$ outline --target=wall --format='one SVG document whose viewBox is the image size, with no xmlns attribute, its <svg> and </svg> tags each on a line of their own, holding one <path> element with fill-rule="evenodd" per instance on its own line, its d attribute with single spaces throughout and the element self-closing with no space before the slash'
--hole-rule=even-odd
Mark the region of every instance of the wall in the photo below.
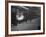
<svg viewBox="0 0 46 37">
<path fill-rule="evenodd" d="M 5 0 L 0 0 L 0 37 L 5 37 Z M 28 35 L 28 36 L 14 36 L 14 37 L 34 37 L 35 36 L 35 37 L 46 37 L 46 31 L 44 35 Z M 46 3 L 45 0 L 27 0 L 27 1 L 33 1 L 33 2 L 36 2 L 37 1 L 37 2 L 45 2 Z M 23 2 L 24 0 L 22 0 Z M 46 25 L 45 25 L 46 28 Z M 45 16 L 46 17 L 46 15 Z M 19 1 L 20 1 L 20 0 Z M 25 1 L 26 1 L 26 0 Z M 45 4 L 46 5 L 46 4 Z M 46 8 L 45 8 L 46 9 Z M 45 13 L 46 14 L 46 13 Z M 45 18 L 46 19 L 46 18 Z M 46 21 L 46 20 L 45 21 Z M 46 23 L 45 23 L 46 24 Z"/>
</svg>

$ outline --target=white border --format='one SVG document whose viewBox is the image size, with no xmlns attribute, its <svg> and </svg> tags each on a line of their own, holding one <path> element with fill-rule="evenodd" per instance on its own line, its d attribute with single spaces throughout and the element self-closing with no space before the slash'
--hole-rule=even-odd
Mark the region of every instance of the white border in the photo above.
<svg viewBox="0 0 46 37">
<path fill-rule="evenodd" d="M 8 14 L 9 12 L 8 17 L 8 34 L 19 34 L 30 33 L 39 33 L 43 32 L 43 5 L 39 4 L 41 5 L 37 4 L 26 4 L 14 3 L 8 3 Z M 41 30 L 37 30 L 27 31 L 11 31 L 11 5 L 16 6 L 30 6 L 41 7 Z"/>
</svg>

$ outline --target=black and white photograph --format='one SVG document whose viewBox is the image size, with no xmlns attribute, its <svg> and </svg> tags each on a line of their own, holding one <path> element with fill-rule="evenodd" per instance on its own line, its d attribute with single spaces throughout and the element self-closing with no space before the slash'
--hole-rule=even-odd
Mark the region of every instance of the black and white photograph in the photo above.
<svg viewBox="0 0 46 37">
<path fill-rule="evenodd" d="M 40 7 L 36 7 L 24 6 L 11 6 L 11 31 L 15 31 L 26 30 L 40 30 L 40 11 L 41 13 L 40 9 L 42 9 Z"/>
<path fill-rule="evenodd" d="M 8 33 L 11 34 L 20 34 L 33 33 L 39 33 L 43 32 L 43 5 L 41 4 L 34 4 L 22 3 L 8 3 Z"/>
</svg>

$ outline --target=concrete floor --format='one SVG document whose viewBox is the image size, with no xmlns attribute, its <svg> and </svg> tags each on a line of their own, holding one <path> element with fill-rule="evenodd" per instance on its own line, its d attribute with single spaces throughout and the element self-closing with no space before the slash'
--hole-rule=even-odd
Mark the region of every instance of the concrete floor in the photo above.
<svg viewBox="0 0 46 37">
<path fill-rule="evenodd" d="M 13 31 L 25 30 L 38 30 L 39 25 L 40 26 L 39 22 L 39 18 L 34 18 L 36 19 L 32 19 L 30 23 L 30 20 L 29 20 L 26 22 L 20 23 L 22 24 L 17 24 L 17 26 L 12 26 L 11 29 Z"/>
</svg>

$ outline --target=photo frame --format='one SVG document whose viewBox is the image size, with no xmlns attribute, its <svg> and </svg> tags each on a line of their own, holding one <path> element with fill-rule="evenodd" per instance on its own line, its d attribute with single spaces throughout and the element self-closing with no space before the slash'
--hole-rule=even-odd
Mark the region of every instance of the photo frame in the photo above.
<svg viewBox="0 0 46 37">
<path fill-rule="evenodd" d="M 44 34 L 45 33 L 45 4 L 43 2 L 24 2 L 24 1 L 8 1 L 5 3 L 5 34 L 6 36 L 38 35 L 38 34 Z M 24 19 L 27 14 L 28 17 L 27 17 L 28 19 L 26 19 L 24 21 L 22 20 L 22 21 L 19 21 L 18 20 L 16 21 L 16 18 L 15 17 L 16 17 L 16 14 L 21 15 L 21 14 L 25 14 L 25 16 L 23 16 Z M 33 20 L 32 19 L 37 20 L 37 21 L 35 21 L 32 23 Z M 32 20 L 31 22 L 27 20 L 29 20 L 29 18 Z M 25 21 L 27 21 L 27 23 L 25 23 Z M 36 19 L 37 17 L 39 20 Z M 37 22 L 37 24 L 35 23 L 34 22 Z M 22 24 L 20 24 L 22 22 Z M 29 24 L 29 22 L 31 23 Z M 33 10 L 35 10 L 33 11 Z M 19 12 L 21 12 L 19 13 Z M 28 13 L 26 14 L 26 13 Z M 33 13 L 31 14 L 31 13 Z M 29 17 L 29 16 L 31 16 Z M 32 17 L 30 18 L 30 17 Z M 33 18 L 31 19 L 31 18 Z M 19 20 L 21 20 L 19 19 Z M 40 21 L 38 22 L 38 21 Z M 24 24 L 22 25 L 22 24 Z M 28 27 L 28 26 L 30 26 Z M 38 12 L 38 13 L 37 13 Z M 35 13 L 36 13 L 36 14 Z M 34 14 L 35 14 L 35 15 Z M 28 16 L 29 15 L 29 16 Z M 23 22 L 24 22 L 24 23 Z M 28 23 L 28 24 L 27 23 Z M 39 27 L 38 27 L 39 26 Z"/>
</svg>

